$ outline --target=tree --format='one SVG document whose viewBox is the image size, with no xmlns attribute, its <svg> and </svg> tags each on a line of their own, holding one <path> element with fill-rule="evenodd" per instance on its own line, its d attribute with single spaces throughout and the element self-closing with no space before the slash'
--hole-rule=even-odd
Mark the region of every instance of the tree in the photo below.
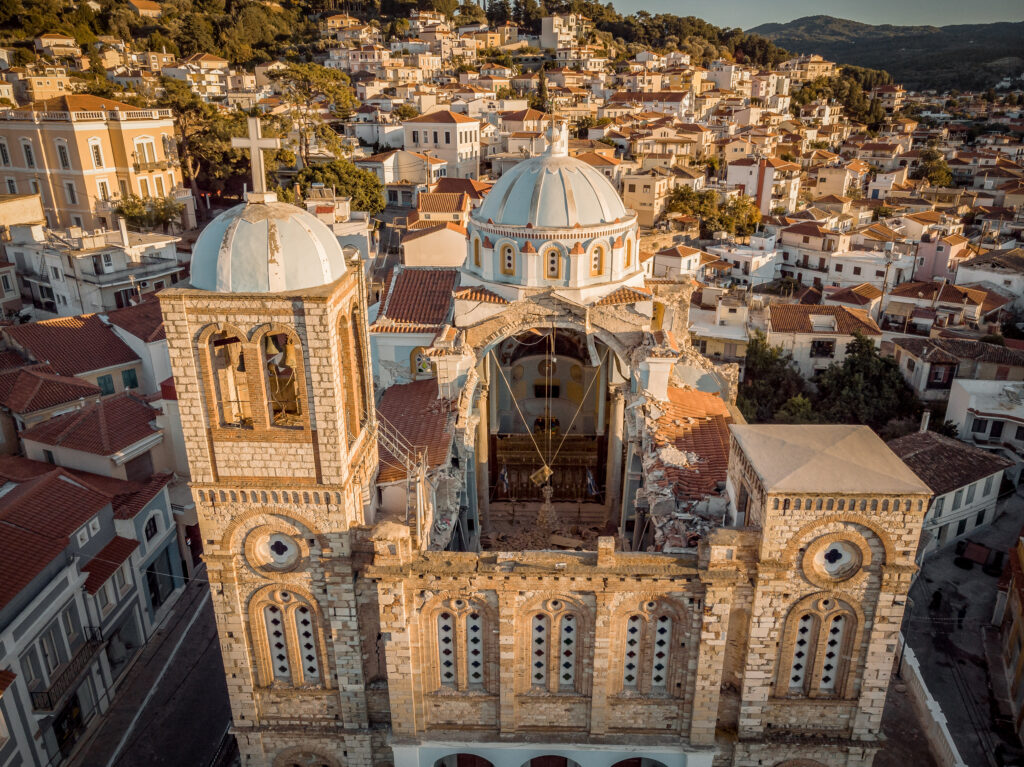
<svg viewBox="0 0 1024 767">
<path fill-rule="evenodd" d="M 483 9 L 478 5 L 471 3 L 465 3 L 457 7 L 456 14 L 456 20 L 460 25 L 479 24 L 487 23 L 488 18 Z"/>
<path fill-rule="evenodd" d="M 432 0 L 433 10 L 444 15 L 451 20 L 459 4 L 458 0 Z"/>
<path fill-rule="evenodd" d="M 391 114 L 397 119 L 404 122 L 404 121 L 409 120 L 419 115 L 419 111 L 413 106 L 409 104 L 402 103 L 395 105 L 392 109 Z"/>
<path fill-rule="evenodd" d="M 313 63 L 292 63 L 285 69 L 277 71 L 271 76 L 280 83 L 282 97 L 291 107 L 291 118 L 299 137 L 299 154 L 304 165 L 309 165 L 312 144 L 315 139 L 323 143 L 335 154 L 341 154 L 341 146 L 337 134 L 328 125 L 322 114 L 322 109 L 343 119 L 357 103 L 346 73 Z"/>
<path fill-rule="evenodd" d="M 492 0 L 488 7 L 486 16 L 488 23 L 492 26 L 500 26 L 508 22 L 512 19 L 512 9 L 509 0 Z"/>
<path fill-rule="evenodd" d="M 383 188 L 377 176 L 373 173 L 359 168 L 349 161 L 340 159 L 327 163 L 303 168 L 296 177 L 296 181 L 305 194 L 313 183 L 320 183 L 333 188 L 336 194 L 352 198 L 351 206 L 353 210 L 377 213 L 384 209 Z"/>
<path fill-rule="evenodd" d="M 538 87 L 536 91 L 528 95 L 527 101 L 529 107 L 544 112 L 548 112 L 548 91 L 546 77 L 543 69 L 539 72 Z"/>
<path fill-rule="evenodd" d="M 747 420 L 756 423 L 772 422 L 778 412 L 782 411 L 782 416 L 793 415 L 804 411 L 803 402 L 794 401 L 797 397 L 806 399 L 807 385 L 789 354 L 784 352 L 780 347 L 770 346 L 763 332 L 755 331 L 747 346 L 744 368 L 744 379 L 738 390 L 737 404 Z"/>
<path fill-rule="evenodd" d="M 172 224 L 179 221 L 185 205 L 170 197 L 147 198 L 143 199 L 133 194 L 122 198 L 115 209 L 115 213 L 125 220 L 127 224 L 133 228 L 150 230 L 159 227 L 166 233 Z"/>
<path fill-rule="evenodd" d="M 919 165 L 912 174 L 912 178 L 926 179 L 932 187 L 949 187 L 952 183 L 952 174 L 944 156 L 936 147 L 929 147 L 921 151 Z"/>
<path fill-rule="evenodd" d="M 801 394 L 790 398 L 775 413 L 773 419 L 775 423 L 786 424 L 811 424 L 821 422 L 815 410 L 812 401 L 805 395 Z"/>
<path fill-rule="evenodd" d="M 855 423 L 866 424 L 877 430 L 892 420 L 916 415 L 920 409 L 920 404 L 903 377 L 898 365 L 893 359 L 881 356 L 873 341 L 859 333 L 855 333 L 854 340 L 847 345 L 845 359 L 839 364 L 832 364 L 818 376 L 815 405 L 824 420 L 831 423 Z"/>
</svg>

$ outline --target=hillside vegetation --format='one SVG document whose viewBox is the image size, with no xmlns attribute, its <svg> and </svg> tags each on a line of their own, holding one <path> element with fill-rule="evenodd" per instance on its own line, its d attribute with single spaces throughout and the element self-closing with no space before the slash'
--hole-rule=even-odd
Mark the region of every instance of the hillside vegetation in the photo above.
<svg viewBox="0 0 1024 767">
<path fill-rule="evenodd" d="M 1024 21 L 938 27 L 916 26 L 871 25 L 827 16 L 809 16 L 786 23 L 764 24 L 749 30 L 748 34 L 766 37 L 781 47 L 802 54 L 816 53 L 840 63 L 887 70 L 899 82 L 910 88 L 963 89 L 985 89 L 1006 74 L 1019 74 L 1024 67 Z"/>
</svg>

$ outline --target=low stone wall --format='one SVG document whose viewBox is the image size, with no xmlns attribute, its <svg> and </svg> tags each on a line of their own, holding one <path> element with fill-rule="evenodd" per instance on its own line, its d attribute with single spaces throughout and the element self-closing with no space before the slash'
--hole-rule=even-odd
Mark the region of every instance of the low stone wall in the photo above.
<svg viewBox="0 0 1024 767">
<path fill-rule="evenodd" d="M 906 645 L 901 635 L 902 654 L 901 676 L 907 688 L 923 727 L 933 755 L 941 767 L 968 767 L 959 754 L 947 725 L 947 720 L 938 702 L 934 699 L 929 691 L 922 675 L 920 666 L 912 649 Z"/>
</svg>

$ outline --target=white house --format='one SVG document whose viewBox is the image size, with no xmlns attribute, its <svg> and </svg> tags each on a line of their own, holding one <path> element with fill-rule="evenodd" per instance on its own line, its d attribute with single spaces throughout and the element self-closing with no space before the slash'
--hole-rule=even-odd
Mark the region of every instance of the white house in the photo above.
<svg viewBox="0 0 1024 767">
<path fill-rule="evenodd" d="M 955 379 L 952 384 L 945 418 L 957 427 L 960 438 L 1013 461 L 1015 466 L 1007 472 L 1015 483 L 1019 482 L 1024 461 L 1024 383 L 990 380 Z"/>
<path fill-rule="evenodd" d="M 863 311 L 841 306 L 790 304 L 773 304 L 769 306 L 767 324 L 767 340 L 769 344 L 781 347 L 790 354 L 804 376 L 808 378 L 835 362 L 841 362 L 845 358 L 847 345 L 854 340 L 854 334 L 859 333 L 871 339 L 877 347 L 881 341 L 881 331 L 873 320 Z"/>
<path fill-rule="evenodd" d="M 480 145 L 480 121 L 457 113 L 442 110 L 416 117 L 404 123 L 404 146 L 407 150 L 440 158 L 447 163 L 447 174 L 454 177 L 475 179 L 479 177 Z"/>
</svg>

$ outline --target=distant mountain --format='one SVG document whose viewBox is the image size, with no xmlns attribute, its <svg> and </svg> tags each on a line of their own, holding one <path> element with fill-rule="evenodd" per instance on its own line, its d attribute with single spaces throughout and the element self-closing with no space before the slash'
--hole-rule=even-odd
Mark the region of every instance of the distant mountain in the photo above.
<svg viewBox="0 0 1024 767">
<path fill-rule="evenodd" d="M 887 70 L 899 82 L 910 88 L 963 89 L 987 88 L 1007 74 L 1019 75 L 1024 69 L 1024 21 L 938 27 L 920 26 L 871 25 L 833 17 L 820 15 L 800 18 L 788 23 L 764 24 L 747 31 L 765 37 L 785 49 L 802 54 L 816 53 L 840 63 Z"/>
</svg>

